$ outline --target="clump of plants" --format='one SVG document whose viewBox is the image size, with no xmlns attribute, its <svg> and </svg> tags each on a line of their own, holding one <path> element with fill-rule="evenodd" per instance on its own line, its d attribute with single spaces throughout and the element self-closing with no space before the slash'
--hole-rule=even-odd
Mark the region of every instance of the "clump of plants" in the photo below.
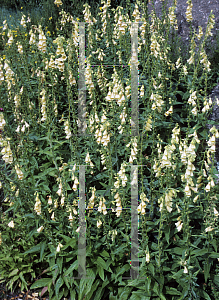
<svg viewBox="0 0 219 300">
<path fill-rule="evenodd" d="M 175 2 L 169 14 L 164 18 L 166 33 L 163 37 L 161 21 L 152 12 L 149 24 L 146 4 L 142 8 L 144 13 L 140 19 L 139 3 L 132 5 L 127 1 L 126 8 L 120 7 L 111 10 L 109 0 L 103 2 L 96 17 L 91 16 L 89 4 L 84 5 L 84 26 L 63 10 L 61 0 L 53 2 L 61 12 L 56 38 L 40 24 L 33 25 L 24 14 L 16 32 L 8 28 L 6 19 L 1 30 L 4 48 L 0 61 L 0 102 L 1 156 L 2 160 L 0 177 L 3 196 L 1 203 L 0 240 L 0 282 L 6 282 L 8 288 L 12 290 L 19 286 L 21 290 L 41 288 L 41 296 L 48 294 L 51 300 L 69 298 L 75 299 L 215 299 L 219 296 L 218 249 L 218 204 L 217 171 L 213 163 L 215 154 L 215 139 L 219 137 L 217 129 L 213 126 L 209 135 L 205 127 L 208 121 L 206 117 L 212 108 L 207 99 L 208 78 L 211 70 L 204 46 L 214 24 L 214 14 L 210 14 L 205 37 L 200 27 L 197 37 L 203 41 L 196 56 L 194 36 L 192 36 L 189 60 L 183 62 L 181 56 L 174 58 L 169 43 L 171 30 L 176 30 Z M 192 22 L 191 1 L 188 1 L 187 21 Z M 138 29 L 138 21 L 142 21 L 142 26 Z"/>
</svg>

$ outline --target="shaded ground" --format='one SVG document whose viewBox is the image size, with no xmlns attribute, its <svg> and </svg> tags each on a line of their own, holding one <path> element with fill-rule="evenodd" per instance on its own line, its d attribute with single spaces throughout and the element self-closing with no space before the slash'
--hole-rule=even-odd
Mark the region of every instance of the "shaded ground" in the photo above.
<svg viewBox="0 0 219 300">
<path fill-rule="evenodd" d="M 20 288 L 15 289 L 15 291 L 13 292 L 8 291 L 6 287 L 6 284 L 2 283 L 0 285 L 0 299 L 3 300 L 32 300 L 30 299 L 37 300 L 49 300 L 49 297 L 47 296 L 40 297 L 39 294 L 41 293 L 42 287 L 41 289 L 37 289 L 25 292 L 21 292 Z"/>
</svg>

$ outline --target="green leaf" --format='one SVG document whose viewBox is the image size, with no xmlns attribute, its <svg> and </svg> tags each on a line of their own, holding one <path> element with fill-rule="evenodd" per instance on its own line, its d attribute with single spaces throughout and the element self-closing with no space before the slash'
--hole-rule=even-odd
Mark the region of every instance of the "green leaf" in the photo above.
<svg viewBox="0 0 219 300">
<path fill-rule="evenodd" d="M 39 136 L 38 136 L 34 134 L 35 135 L 29 134 L 29 139 L 35 142 L 38 140 L 39 140 Z"/>
<path fill-rule="evenodd" d="M 59 235 L 63 238 L 66 243 L 70 242 L 72 239 L 72 238 L 65 235 L 59 233 Z"/>
<path fill-rule="evenodd" d="M 97 267 L 99 275 L 104 282 L 104 269 L 99 265 L 97 265 Z"/>
<path fill-rule="evenodd" d="M 99 287 L 95 295 L 95 300 L 102 300 L 102 292 L 103 288 L 101 287 Z"/>
<path fill-rule="evenodd" d="M 215 275 L 213 279 L 213 281 L 219 288 L 219 275 Z"/>
<path fill-rule="evenodd" d="M 35 164 L 37 168 L 39 168 L 38 165 L 38 163 L 35 157 L 33 155 L 30 159 L 31 164 L 35 166 Z"/>
<path fill-rule="evenodd" d="M 155 282 L 154 284 L 153 291 L 157 294 L 155 295 L 159 295 L 158 288 L 159 290 L 159 286 L 157 282 Z"/>
<path fill-rule="evenodd" d="M 155 272 L 154 267 L 152 263 L 149 263 L 148 268 L 153 276 L 155 275 Z"/>
<path fill-rule="evenodd" d="M 181 256 L 183 252 L 183 248 L 177 247 L 176 247 L 173 249 L 174 253 L 175 253 Z"/>
<path fill-rule="evenodd" d="M 23 275 L 22 271 L 20 274 L 19 272 L 19 276 L 22 282 L 27 286 L 27 282 L 25 280 L 23 276 Z"/>
<path fill-rule="evenodd" d="M 213 252 L 211 252 L 209 256 L 211 258 L 219 258 L 219 253 Z"/>
<path fill-rule="evenodd" d="M 130 266 L 127 264 L 123 266 L 122 265 L 122 269 L 121 267 L 117 273 L 116 272 L 116 277 L 115 277 L 117 280 L 118 276 L 119 276 L 126 272 L 128 270 L 130 270 Z"/>
<path fill-rule="evenodd" d="M 170 226 L 166 226 L 164 230 L 166 240 L 169 246 L 169 240 L 170 230 Z"/>
<path fill-rule="evenodd" d="M 106 262 L 100 257 L 98 257 L 96 261 L 96 264 L 99 265 L 106 270 L 107 270 Z"/>
<path fill-rule="evenodd" d="M 40 279 L 35 282 L 31 285 L 30 289 L 35 289 L 43 287 L 48 286 L 48 284 L 52 282 L 52 278 L 43 278 L 41 279 Z"/>
<path fill-rule="evenodd" d="M 191 256 L 194 255 L 195 257 L 198 256 L 202 256 L 206 254 L 207 252 L 208 254 L 208 249 L 197 249 L 199 250 L 194 250 L 191 252 Z"/>
<path fill-rule="evenodd" d="M 130 300 L 140 300 L 143 298 L 139 295 L 138 294 L 135 290 L 133 293 L 132 291 L 132 294 L 130 298 Z"/>
<path fill-rule="evenodd" d="M 203 293 L 205 297 L 204 299 L 207 300 L 211 300 L 210 296 L 204 291 L 203 292 Z"/>
<path fill-rule="evenodd" d="M 11 277 L 17 274 L 19 270 L 20 269 L 16 269 L 12 271 L 8 276 L 9 277 Z"/>
<path fill-rule="evenodd" d="M 105 250 L 103 250 L 100 254 L 101 256 L 106 257 L 110 257 L 109 253 Z"/>
<path fill-rule="evenodd" d="M 44 251 L 46 247 L 47 243 L 45 240 L 41 245 L 40 254 L 40 260 L 39 261 L 41 262 L 43 258 Z"/>
<path fill-rule="evenodd" d="M 96 293 L 97 288 L 100 283 L 100 280 L 98 279 L 94 281 L 96 282 L 93 284 L 91 289 L 90 292 L 87 293 L 86 298 L 87 300 L 91 299 L 92 296 L 94 292 Z"/>
<path fill-rule="evenodd" d="M 122 251 L 125 247 L 126 249 L 126 245 L 121 245 L 121 246 L 116 249 L 117 250 L 112 251 L 113 254 L 116 254 L 120 252 L 121 254 L 121 249 Z"/>
<path fill-rule="evenodd" d="M 57 297 L 58 299 L 59 297 L 59 290 L 61 286 L 62 286 L 64 282 L 61 276 L 60 276 L 56 282 L 55 289 L 55 293 Z"/>
<path fill-rule="evenodd" d="M 52 151 L 41 150 L 40 149 L 39 154 L 46 154 L 51 157 L 55 156 L 54 155 L 52 152 Z"/>
<path fill-rule="evenodd" d="M 63 279 L 65 283 L 68 288 L 69 289 L 70 289 L 70 285 L 67 277 L 65 276 L 64 275 Z"/>
<path fill-rule="evenodd" d="M 67 276 L 68 275 L 74 270 L 78 267 L 78 260 L 76 260 L 68 269 L 64 274 L 64 276 Z"/>
<path fill-rule="evenodd" d="M 130 294 L 132 289 L 132 287 L 126 287 L 126 289 L 121 292 L 123 293 L 119 294 L 119 299 L 121 299 L 126 300 L 130 298 Z"/>
<path fill-rule="evenodd" d="M 83 300 L 84 298 L 85 292 L 86 282 L 86 278 L 82 278 L 80 281 L 79 292 L 78 296 L 78 300 Z"/>
<path fill-rule="evenodd" d="M 182 268 L 181 270 L 180 270 L 176 273 L 175 273 L 171 276 L 175 279 L 179 280 L 181 278 L 184 271 Z"/>
<path fill-rule="evenodd" d="M 60 275 L 62 273 L 62 269 L 63 259 L 63 255 L 62 257 L 58 257 L 57 260 L 57 264 L 59 269 Z"/>
<path fill-rule="evenodd" d="M 41 247 L 41 243 L 35 246 L 23 253 L 24 254 L 32 253 L 36 252 L 40 252 Z"/>
<path fill-rule="evenodd" d="M 166 293 L 170 295 L 181 295 L 181 294 L 177 289 L 170 287 L 172 288 L 166 288 Z"/>
<path fill-rule="evenodd" d="M 95 274 L 93 270 L 89 268 L 85 271 L 87 271 L 87 277 L 93 277 L 91 278 L 87 278 L 86 281 L 87 286 L 86 287 L 85 293 L 87 294 L 91 291 L 93 283 L 95 280 Z"/>
<path fill-rule="evenodd" d="M 74 289 L 75 290 L 72 289 L 70 290 L 71 300 L 74 299 L 76 299 L 76 290 Z"/>
</svg>

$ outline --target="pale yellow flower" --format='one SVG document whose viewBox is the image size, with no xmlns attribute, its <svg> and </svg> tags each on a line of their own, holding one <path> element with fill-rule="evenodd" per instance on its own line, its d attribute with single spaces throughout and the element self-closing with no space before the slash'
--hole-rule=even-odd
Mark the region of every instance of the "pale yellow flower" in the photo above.
<svg viewBox="0 0 219 300">
<path fill-rule="evenodd" d="M 42 225 L 41 227 L 37 229 L 38 234 L 39 233 L 43 231 L 44 227 Z"/>
<path fill-rule="evenodd" d="M 59 243 L 57 248 L 56 251 L 59 252 L 60 252 L 60 248 L 64 246 L 60 243 Z"/>
<path fill-rule="evenodd" d="M 8 225 L 9 227 L 14 228 L 14 224 L 13 219 Z"/>
</svg>

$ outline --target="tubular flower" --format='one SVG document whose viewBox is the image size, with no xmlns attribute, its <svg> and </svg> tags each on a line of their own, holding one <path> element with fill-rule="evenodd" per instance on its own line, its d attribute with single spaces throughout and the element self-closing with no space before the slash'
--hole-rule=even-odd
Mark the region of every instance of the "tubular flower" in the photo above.
<svg viewBox="0 0 219 300">
<path fill-rule="evenodd" d="M 51 217 L 52 220 L 54 221 L 55 220 L 54 211 Z"/>
<path fill-rule="evenodd" d="M 122 180 L 122 186 L 125 187 L 126 186 L 127 178 L 125 174 L 125 165 L 123 164 L 122 163 L 120 171 L 118 173 L 119 176 Z M 114 185 L 115 187 L 115 184 Z"/>
<path fill-rule="evenodd" d="M 0 112 L 0 130 L 3 130 L 5 125 L 6 125 L 6 121 L 5 123 L 3 112 Z"/>
<path fill-rule="evenodd" d="M 48 204 L 51 205 L 53 203 L 52 200 L 51 196 L 48 196 L 49 200 L 48 198 Z"/>
<path fill-rule="evenodd" d="M 65 198 L 63 194 L 61 198 L 61 206 L 64 206 L 64 202 Z"/>
<path fill-rule="evenodd" d="M 43 32 L 40 26 L 39 41 L 39 43 L 37 45 L 39 50 L 43 52 L 44 54 L 46 51 L 46 46 L 47 48 L 46 41 L 46 37 Z"/>
<path fill-rule="evenodd" d="M 38 228 L 37 231 L 39 233 L 43 231 L 44 227 L 45 226 L 42 226 Z"/>
<path fill-rule="evenodd" d="M 95 187 L 91 187 L 92 193 L 92 195 L 90 199 L 89 200 L 88 208 L 93 208 L 94 206 L 94 201 L 96 197 L 95 194 L 96 188 Z"/>
<path fill-rule="evenodd" d="M 46 108 L 46 99 L 45 97 L 46 91 L 47 90 L 43 89 L 40 94 L 41 95 L 42 95 L 41 101 L 42 107 L 41 105 L 41 110 L 42 116 L 41 121 L 45 121 L 47 119 Z"/>
<path fill-rule="evenodd" d="M 11 46 L 13 42 L 13 34 L 9 28 L 9 30 L 7 35 L 9 38 L 9 39 L 7 43 L 10 47 Z"/>
<path fill-rule="evenodd" d="M 24 28 L 26 28 L 25 17 L 25 15 L 23 15 L 20 23 Z"/>
<path fill-rule="evenodd" d="M 20 181 L 21 180 L 23 179 L 23 174 L 21 170 L 20 170 L 18 165 L 15 165 L 15 169 L 18 177 Z"/>
<path fill-rule="evenodd" d="M 214 230 L 215 229 L 210 226 L 206 228 L 205 231 L 206 232 L 210 232 Z"/>
<path fill-rule="evenodd" d="M 134 140 L 132 142 L 133 149 L 132 147 L 131 151 L 131 155 L 129 159 L 129 162 L 132 163 L 133 163 L 133 160 L 138 158 L 136 158 L 136 157 L 138 149 L 137 148 L 137 141 L 135 137 Z M 126 147 L 130 147 L 130 143 L 126 145 Z"/>
<path fill-rule="evenodd" d="M 30 36 L 30 39 L 29 44 L 31 45 L 36 43 L 35 37 L 36 39 L 34 32 L 33 34 L 32 28 L 29 32 Z"/>
<path fill-rule="evenodd" d="M 174 26 L 175 22 L 176 24 L 176 19 L 175 21 L 176 17 L 174 13 L 175 7 L 170 7 L 169 10 L 169 15 L 168 16 L 170 21 L 170 25 L 173 26 Z"/>
<path fill-rule="evenodd" d="M 3 141 L 3 147 L 4 147 L 1 151 L 1 152 L 3 155 L 2 159 L 7 163 L 11 164 L 13 161 L 12 151 L 11 150 L 9 141 Z"/>
<path fill-rule="evenodd" d="M 36 201 L 34 209 L 37 213 L 37 215 L 41 215 L 41 201 L 40 201 L 38 192 L 35 192 L 34 196 L 35 194 L 36 196 L 36 200 L 35 198 Z"/>
<path fill-rule="evenodd" d="M 199 34 L 196 34 L 196 35 L 198 39 L 199 41 L 203 35 L 202 27 L 200 25 L 199 27 Z"/>
<path fill-rule="evenodd" d="M 1 62 L 0 67 L 0 83 L 1 85 L 4 80 L 3 68 L 3 64 Z"/>
<path fill-rule="evenodd" d="M 180 216 L 178 219 L 177 217 L 178 222 L 176 223 L 175 224 L 177 228 L 178 232 L 181 231 L 183 224 Z"/>
<path fill-rule="evenodd" d="M 69 121 L 68 120 L 64 122 L 66 137 L 66 139 L 68 139 L 72 136 L 69 126 L 70 128 L 69 123 Z"/>
<path fill-rule="evenodd" d="M 107 213 L 105 203 L 104 204 L 105 200 L 103 196 L 103 200 L 100 200 L 98 210 L 99 212 L 103 212 L 104 215 L 108 214 Z"/>
<path fill-rule="evenodd" d="M 8 225 L 9 227 L 14 228 L 14 224 L 13 219 Z"/>
<path fill-rule="evenodd" d="M 113 197 L 117 200 L 115 200 L 116 204 L 117 207 L 115 211 L 116 211 L 117 218 L 118 217 L 119 217 L 122 211 L 122 208 L 121 201 L 120 197 L 118 193 L 115 193 L 117 194 Z"/>
<path fill-rule="evenodd" d="M 57 192 L 56 192 L 60 197 L 62 194 L 62 190 L 63 186 L 62 188 L 62 182 L 59 183 L 59 188 Z"/>
<path fill-rule="evenodd" d="M 3 31 L 7 29 L 8 28 L 7 21 L 8 20 L 4 20 L 3 23 L 4 24 Z"/>
<path fill-rule="evenodd" d="M 210 20 L 207 25 L 206 32 L 206 38 L 207 36 L 211 36 L 214 35 L 210 32 L 212 28 L 213 28 L 215 23 L 214 16 L 212 13 L 212 9 L 210 15 Z"/>
<path fill-rule="evenodd" d="M 60 252 L 60 248 L 64 246 L 60 243 L 59 243 L 57 248 L 56 251 L 59 252 Z"/>
<path fill-rule="evenodd" d="M 144 201 L 142 201 L 138 207 L 137 209 L 138 213 L 140 212 L 143 216 L 145 213 L 145 211 L 146 205 Z"/>
<path fill-rule="evenodd" d="M 146 204 L 145 201 L 148 202 L 150 201 L 146 198 L 146 197 L 145 193 L 141 193 L 140 198 L 142 201 L 140 205 L 139 205 L 137 209 L 139 214 L 140 211 L 143 216 L 145 213 Z"/>
<path fill-rule="evenodd" d="M 180 59 L 182 58 L 179 57 L 176 63 L 176 67 L 177 69 L 181 66 Z"/>
<path fill-rule="evenodd" d="M 74 183 L 72 189 L 75 191 L 77 191 L 78 187 L 77 189 L 77 186 L 79 184 L 78 179 L 76 176 L 74 179 Z"/>
<path fill-rule="evenodd" d="M 63 4 L 61 0 L 55 0 L 54 2 L 55 6 L 56 4 L 58 8 L 60 4 L 61 6 Z"/>
<path fill-rule="evenodd" d="M 100 228 L 102 224 L 101 220 L 97 221 L 97 227 Z"/>
<path fill-rule="evenodd" d="M 133 174 L 133 179 L 131 183 L 131 185 L 136 185 L 138 183 L 138 179 L 137 168 L 136 168 Z"/>
<path fill-rule="evenodd" d="M 10 68 L 8 62 L 9 61 L 5 61 L 4 68 L 6 72 L 6 77 L 11 78 L 14 74 L 14 73 Z"/>
<path fill-rule="evenodd" d="M 215 207 L 214 208 L 214 214 L 217 218 L 219 216 L 219 212 L 217 211 Z"/>
<path fill-rule="evenodd" d="M 154 32 L 151 38 L 151 43 L 150 47 L 151 51 L 151 55 L 154 55 L 157 59 L 160 50 L 160 46 L 156 39 Z"/>
<path fill-rule="evenodd" d="M 68 218 L 71 223 L 73 220 L 72 213 L 70 213 L 69 218 Z"/>
<path fill-rule="evenodd" d="M 94 165 L 91 160 L 89 155 L 89 151 L 86 156 L 85 161 L 86 163 L 90 163 L 90 167 L 93 168 L 94 166 Z"/>
<path fill-rule="evenodd" d="M 113 231 L 109 231 L 109 236 L 111 234 L 112 235 L 111 238 L 112 242 L 114 240 L 116 235 L 117 235 L 117 231 L 115 230 L 111 230 Z"/>
<path fill-rule="evenodd" d="M 152 92 L 150 99 L 152 102 L 153 100 L 152 109 L 153 111 L 154 109 L 155 111 L 156 107 L 159 113 L 162 111 L 162 106 L 164 103 L 163 99 L 162 101 L 162 96 L 158 94 L 153 94 Z"/>
<path fill-rule="evenodd" d="M 146 131 L 151 131 L 152 127 L 152 119 L 151 121 L 152 117 L 153 116 L 149 116 L 149 117 L 146 123 L 145 128 Z"/>
<path fill-rule="evenodd" d="M 146 262 L 149 263 L 150 261 L 150 256 L 149 251 L 146 251 Z"/>
<path fill-rule="evenodd" d="M 187 3 L 188 5 L 186 13 L 186 17 L 188 22 L 191 22 L 193 20 L 192 13 L 192 9 L 193 5 L 191 1 L 192 0 L 188 0 Z"/>
</svg>

